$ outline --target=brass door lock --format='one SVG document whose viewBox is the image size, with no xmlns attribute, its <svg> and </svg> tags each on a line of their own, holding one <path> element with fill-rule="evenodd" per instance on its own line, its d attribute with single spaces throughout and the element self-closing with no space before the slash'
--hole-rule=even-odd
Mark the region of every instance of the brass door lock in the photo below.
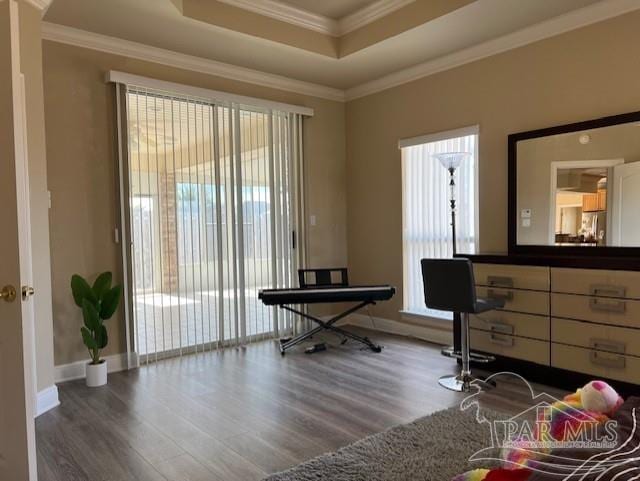
<svg viewBox="0 0 640 481">
<path fill-rule="evenodd" d="M 5 285 L 0 292 L 0 298 L 7 302 L 13 302 L 16 298 L 17 293 L 15 287 L 11 285 Z"/>
</svg>

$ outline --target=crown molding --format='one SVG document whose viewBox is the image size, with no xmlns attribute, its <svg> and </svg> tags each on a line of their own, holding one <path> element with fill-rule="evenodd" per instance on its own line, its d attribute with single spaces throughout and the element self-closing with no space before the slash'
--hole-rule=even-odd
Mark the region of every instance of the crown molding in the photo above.
<svg viewBox="0 0 640 481">
<path fill-rule="evenodd" d="M 100 51 L 108 53 L 212 75 L 280 90 L 288 91 L 335 101 L 344 101 L 344 91 L 317 84 L 292 79 L 282 76 L 263 72 L 230 64 L 188 55 L 143 44 L 47 22 L 42 22 L 42 39 Z"/>
<path fill-rule="evenodd" d="M 383 77 L 346 90 L 345 95 L 346 101 L 357 99 L 463 65 L 514 49 L 545 39 L 640 9 L 640 0 L 603 0 L 597 3 L 587 6 L 503 36 L 451 54 L 420 64 L 405 69 Z"/>
<path fill-rule="evenodd" d="M 26 2 L 41 10 L 45 10 L 49 7 L 53 0 L 26 0 Z"/>
<path fill-rule="evenodd" d="M 379 0 L 349 15 L 337 20 L 283 3 L 276 0 L 217 0 L 223 3 L 304 28 L 337 37 L 358 29 L 383 17 L 415 1 L 416 0 Z"/>
<path fill-rule="evenodd" d="M 388 15 L 401 8 L 414 2 L 416 0 L 379 0 L 353 13 L 342 18 L 338 22 L 338 32 L 342 35 L 349 33 Z"/>
<path fill-rule="evenodd" d="M 37 9 L 41 11 L 41 14 L 43 17 L 51 4 L 53 0 L 24 0 L 25 2 L 31 5 Z"/>
<path fill-rule="evenodd" d="M 317 14 L 274 0 L 217 0 L 223 3 L 291 24 L 314 31 L 333 36 L 338 36 L 342 33 L 339 30 L 338 21 L 322 15 Z"/>
<path fill-rule="evenodd" d="M 313 83 L 290 79 L 286 77 L 184 54 L 142 44 L 51 23 L 43 22 L 42 33 L 44 39 L 152 62 L 276 89 L 342 102 L 360 98 L 501 53 L 640 9 L 640 0 L 602 0 L 597 3 L 548 20 L 521 30 L 433 60 L 414 66 L 351 88 L 345 91 Z M 336 61 L 349 62 L 348 57 Z"/>
</svg>

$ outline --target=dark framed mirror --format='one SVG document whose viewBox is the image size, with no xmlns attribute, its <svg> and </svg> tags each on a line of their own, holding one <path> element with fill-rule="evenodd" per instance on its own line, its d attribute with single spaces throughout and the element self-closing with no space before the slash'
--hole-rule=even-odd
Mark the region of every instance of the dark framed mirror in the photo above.
<svg viewBox="0 0 640 481">
<path fill-rule="evenodd" d="M 509 254 L 617 257 L 622 256 L 640 258 L 640 111 L 603 118 L 508 135 L 508 216 Z"/>
</svg>

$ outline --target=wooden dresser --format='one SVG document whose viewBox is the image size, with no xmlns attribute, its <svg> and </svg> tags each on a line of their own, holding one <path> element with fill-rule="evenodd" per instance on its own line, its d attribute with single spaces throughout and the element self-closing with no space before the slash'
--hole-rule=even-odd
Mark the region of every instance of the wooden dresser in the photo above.
<svg viewBox="0 0 640 481">
<path fill-rule="evenodd" d="M 473 260 L 476 286 L 478 297 L 504 298 L 505 308 L 470 318 L 472 350 L 496 355 L 500 362 L 496 363 L 496 369 L 526 370 L 526 375 L 537 371 L 541 380 L 553 385 L 553 376 L 562 379 L 575 373 L 633 384 L 640 384 L 640 271 L 622 270 L 625 264 L 615 265 L 616 269 L 593 269 L 559 266 L 560 262 L 549 260 L 547 265 L 533 265 L 533 260 L 503 256 L 465 256 Z M 630 268 L 639 268 L 634 263 L 625 265 Z M 535 264 L 544 264 L 538 259 Z"/>
</svg>

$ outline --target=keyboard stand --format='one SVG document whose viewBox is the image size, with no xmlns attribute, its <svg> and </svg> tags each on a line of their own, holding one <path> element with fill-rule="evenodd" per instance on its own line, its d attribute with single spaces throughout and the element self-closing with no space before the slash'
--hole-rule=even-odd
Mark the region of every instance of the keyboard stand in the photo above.
<svg viewBox="0 0 640 481">
<path fill-rule="evenodd" d="M 337 334 L 361 343 L 373 351 L 377 353 L 381 352 L 382 347 L 374 343 L 366 337 L 359 336 L 350 332 L 335 326 L 336 322 L 368 305 L 375 305 L 375 301 L 363 301 L 358 304 L 339 314 L 327 320 L 323 320 L 319 318 L 284 304 L 278 305 L 283 309 L 301 316 L 312 321 L 318 325 L 318 326 L 287 341 L 280 343 L 280 353 L 284 356 L 286 350 L 308 339 L 319 332 L 326 330 L 331 331 Z M 346 338 L 343 343 L 347 340 Z"/>
</svg>

